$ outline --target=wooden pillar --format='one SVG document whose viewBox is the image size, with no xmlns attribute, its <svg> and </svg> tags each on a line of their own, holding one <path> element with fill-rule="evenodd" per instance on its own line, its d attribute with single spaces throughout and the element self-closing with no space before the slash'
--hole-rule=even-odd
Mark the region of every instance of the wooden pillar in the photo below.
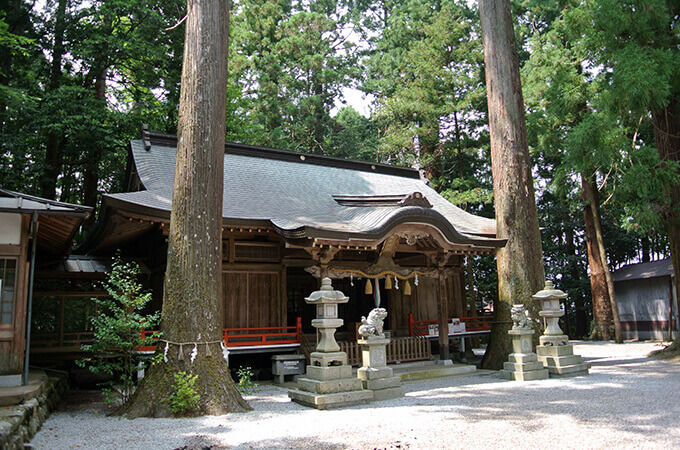
<svg viewBox="0 0 680 450">
<path fill-rule="evenodd" d="M 439 336 L 439 357 L 440 361 L 446 361 L 450 360 L 450 352 L 448 330 L 448 308 L 446 284 L 446 278 L 442 269 L 438 269 L 437 305 Z"/>
</svg>

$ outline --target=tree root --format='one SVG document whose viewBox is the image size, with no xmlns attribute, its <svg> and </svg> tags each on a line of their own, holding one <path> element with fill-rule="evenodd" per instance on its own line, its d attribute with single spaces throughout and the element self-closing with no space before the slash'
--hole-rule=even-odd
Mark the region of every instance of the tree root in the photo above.
<svg viewBox="0 0 680 450">
<path fill-rule="evenodd" d="M 200 396 L 198 407 L 194 410 L 188 412 L 184 416 L 193 417 L 207 415 L 220 415 L 250 411 L 252 409 L 241 396 L 232 378 L 226 363 L 220 356 L 205 358 L 198 358 L 193 364 L 186 360 L 163 362 L 154 364 L 148 369 L 145 377 L 131 399 L 111 414 L 132 418 L 143 417 L 165 418 L 178 416 L 170 409 L 170 396 L 175 392 L 174 383 L 174 374 L 184 371 L 198 376 L 196 383 L 196 391 Z"/>
</svg>

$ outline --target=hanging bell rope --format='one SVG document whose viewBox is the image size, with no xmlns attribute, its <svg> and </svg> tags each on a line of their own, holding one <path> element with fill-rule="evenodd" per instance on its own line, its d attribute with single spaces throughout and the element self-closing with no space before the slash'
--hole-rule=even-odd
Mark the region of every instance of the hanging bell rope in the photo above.
<svg viewBox="0 0 680 450">
<path fill-rule="evenodd" d="M 360 278 L 379 278 L 392 276 L 396 279 L 406 280 L 414 277 L 421 276 L 430 276 L 434 275 L 437 271 L 436 269 L 429 271 L 425 271 L 415 270 L 411 272 L 407 275 L 401 275 L 391 270 L 385 270 L 378 273 L 372 274 L 368 274 L 362 270 L 352 269 L 341 269 L 342 272 L 350 275 L 350 283 L 355 275 Z"/>
</svg>

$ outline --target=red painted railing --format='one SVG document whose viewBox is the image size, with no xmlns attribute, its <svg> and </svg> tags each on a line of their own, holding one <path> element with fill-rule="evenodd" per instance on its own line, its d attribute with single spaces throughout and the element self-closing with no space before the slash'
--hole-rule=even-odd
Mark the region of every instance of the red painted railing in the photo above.
<svg viewBox="0 0 680 450">
<path fill-rule="evenodd" d="M 269 327 L 247 328 L 227 328 L 223 330 L 223 339 L 227 347 L 252 346 L 298 344 L 300 343 L 300 336 L 302 331 L 301 318 L 297 318 L 296 326 L 290 327 Z"/>
<path fill-rule="evenodd" d="M 302 333 L 302 322 L 300 317 L 297 317 L 295 326 L 287 327 L 259 327 L 237 328 L 227 328 L 223 329 L 223 339 L 226 346 L 231 347 L 259 346 L 272 345 L 299 344 Z M 151 351 L 155 350 L 156 346 L 140 347 L 140 351 Z M 142 338 L 151 335 L 155 331 L 142 331 Z"/>
<path fill-rule="evenodd" d="M 493 318 L 490 316 L 476 316 L 472 317 L 459 317 L 460 322 L 466 324 L 466 332 L 485 331 L 491 330 L 491 325 Z M 414 320 L 413 314 L 411 312 L 408 317 L 408 327 L 410 336 L 426 336 L 429 334 L 428 330 L 428 326 L 434 324 L 438 324 L 438 320 L 422 320 L 418 321 Z"/>
<path fill-rule="evenodd" d="M 141 332 L 141 336 L 142 340 L 144 340 L 148 337 L 149 337 L 155 333 L 157 333 L 157 331 L 152 331 L 142 330 Z M 151 351 L 155 351 L 156 347 L 156 345 L 149 345 L 147 346 L 143 346 L 139 348 L 139 351 L 147 352 Z"/>
</svg>

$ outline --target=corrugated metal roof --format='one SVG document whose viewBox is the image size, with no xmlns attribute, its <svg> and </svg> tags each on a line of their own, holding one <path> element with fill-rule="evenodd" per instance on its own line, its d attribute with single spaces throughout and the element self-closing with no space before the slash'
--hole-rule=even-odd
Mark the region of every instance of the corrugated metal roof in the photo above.
<svg viewBox="0 0 680 450">
<path fill-rule="evenodd" d="M 0 188 L 0 212 L 10 212 L 15 213 L 30 214 L 35 211 L 43 215 L 63 215 L 85 217 L 90 214 L 92 208 L 84 206 L 54 201 L 11 191 Z"/>
<path fill-rule="evenodd" d="M 112 271 L 112 267 L 113 259 L 109 257 L 97 257 L 82 255 L 70 255 L 69 257 L 56 263 L 56 266 L 50 267 L 50 271 L 58 272 L 79 273 L 108 273 Z M 142 262 L 138 262 L 142 273 L 151 273 L 147 266 Z"/>
<path fill-rule="evenodd" d="M 620 281 L 652 278 L 673 275 L 673 268 L 672 259 L 668 258 L 663 260 L 627 265 L 619 269 L 613 273 L 614 281 Z"/>
<path fill-rule="evenodd" d="M 500 247 L 504 241 L 494 239 L 496 228 L 494 220 L 473 215 L 453 205 L 422 181 L 415 170 L 355 161 L 349 161 L 275 150 L 227 144 L 224 160 L 224 181 L 223 214 L 225 223 L 241 223 L 253 221 L 268 221 L 283 234 L 308 235 L 310 229 L 325 233 L 361 234 L 383 229 L 396 220 L 403 222 L 416 223 L 425 220 L 450 227 L 458 242 L 485 242 L 490 247 Z M 132 140 L 131 148 L 136 170 L 146 190 L 104 196 L 119 208 L 125 209 L 125 203 L 169 213 L 171 207 L 176 149 L 170 138 L 160 141 Z M 394 204 L 390 206 L 350 206 L 335 201 L 336 197 L 359 196 L 369 197 L 384 196 L 401 198 L 418 192 L 431 204 L 431 208 Z"/>
</svg>

